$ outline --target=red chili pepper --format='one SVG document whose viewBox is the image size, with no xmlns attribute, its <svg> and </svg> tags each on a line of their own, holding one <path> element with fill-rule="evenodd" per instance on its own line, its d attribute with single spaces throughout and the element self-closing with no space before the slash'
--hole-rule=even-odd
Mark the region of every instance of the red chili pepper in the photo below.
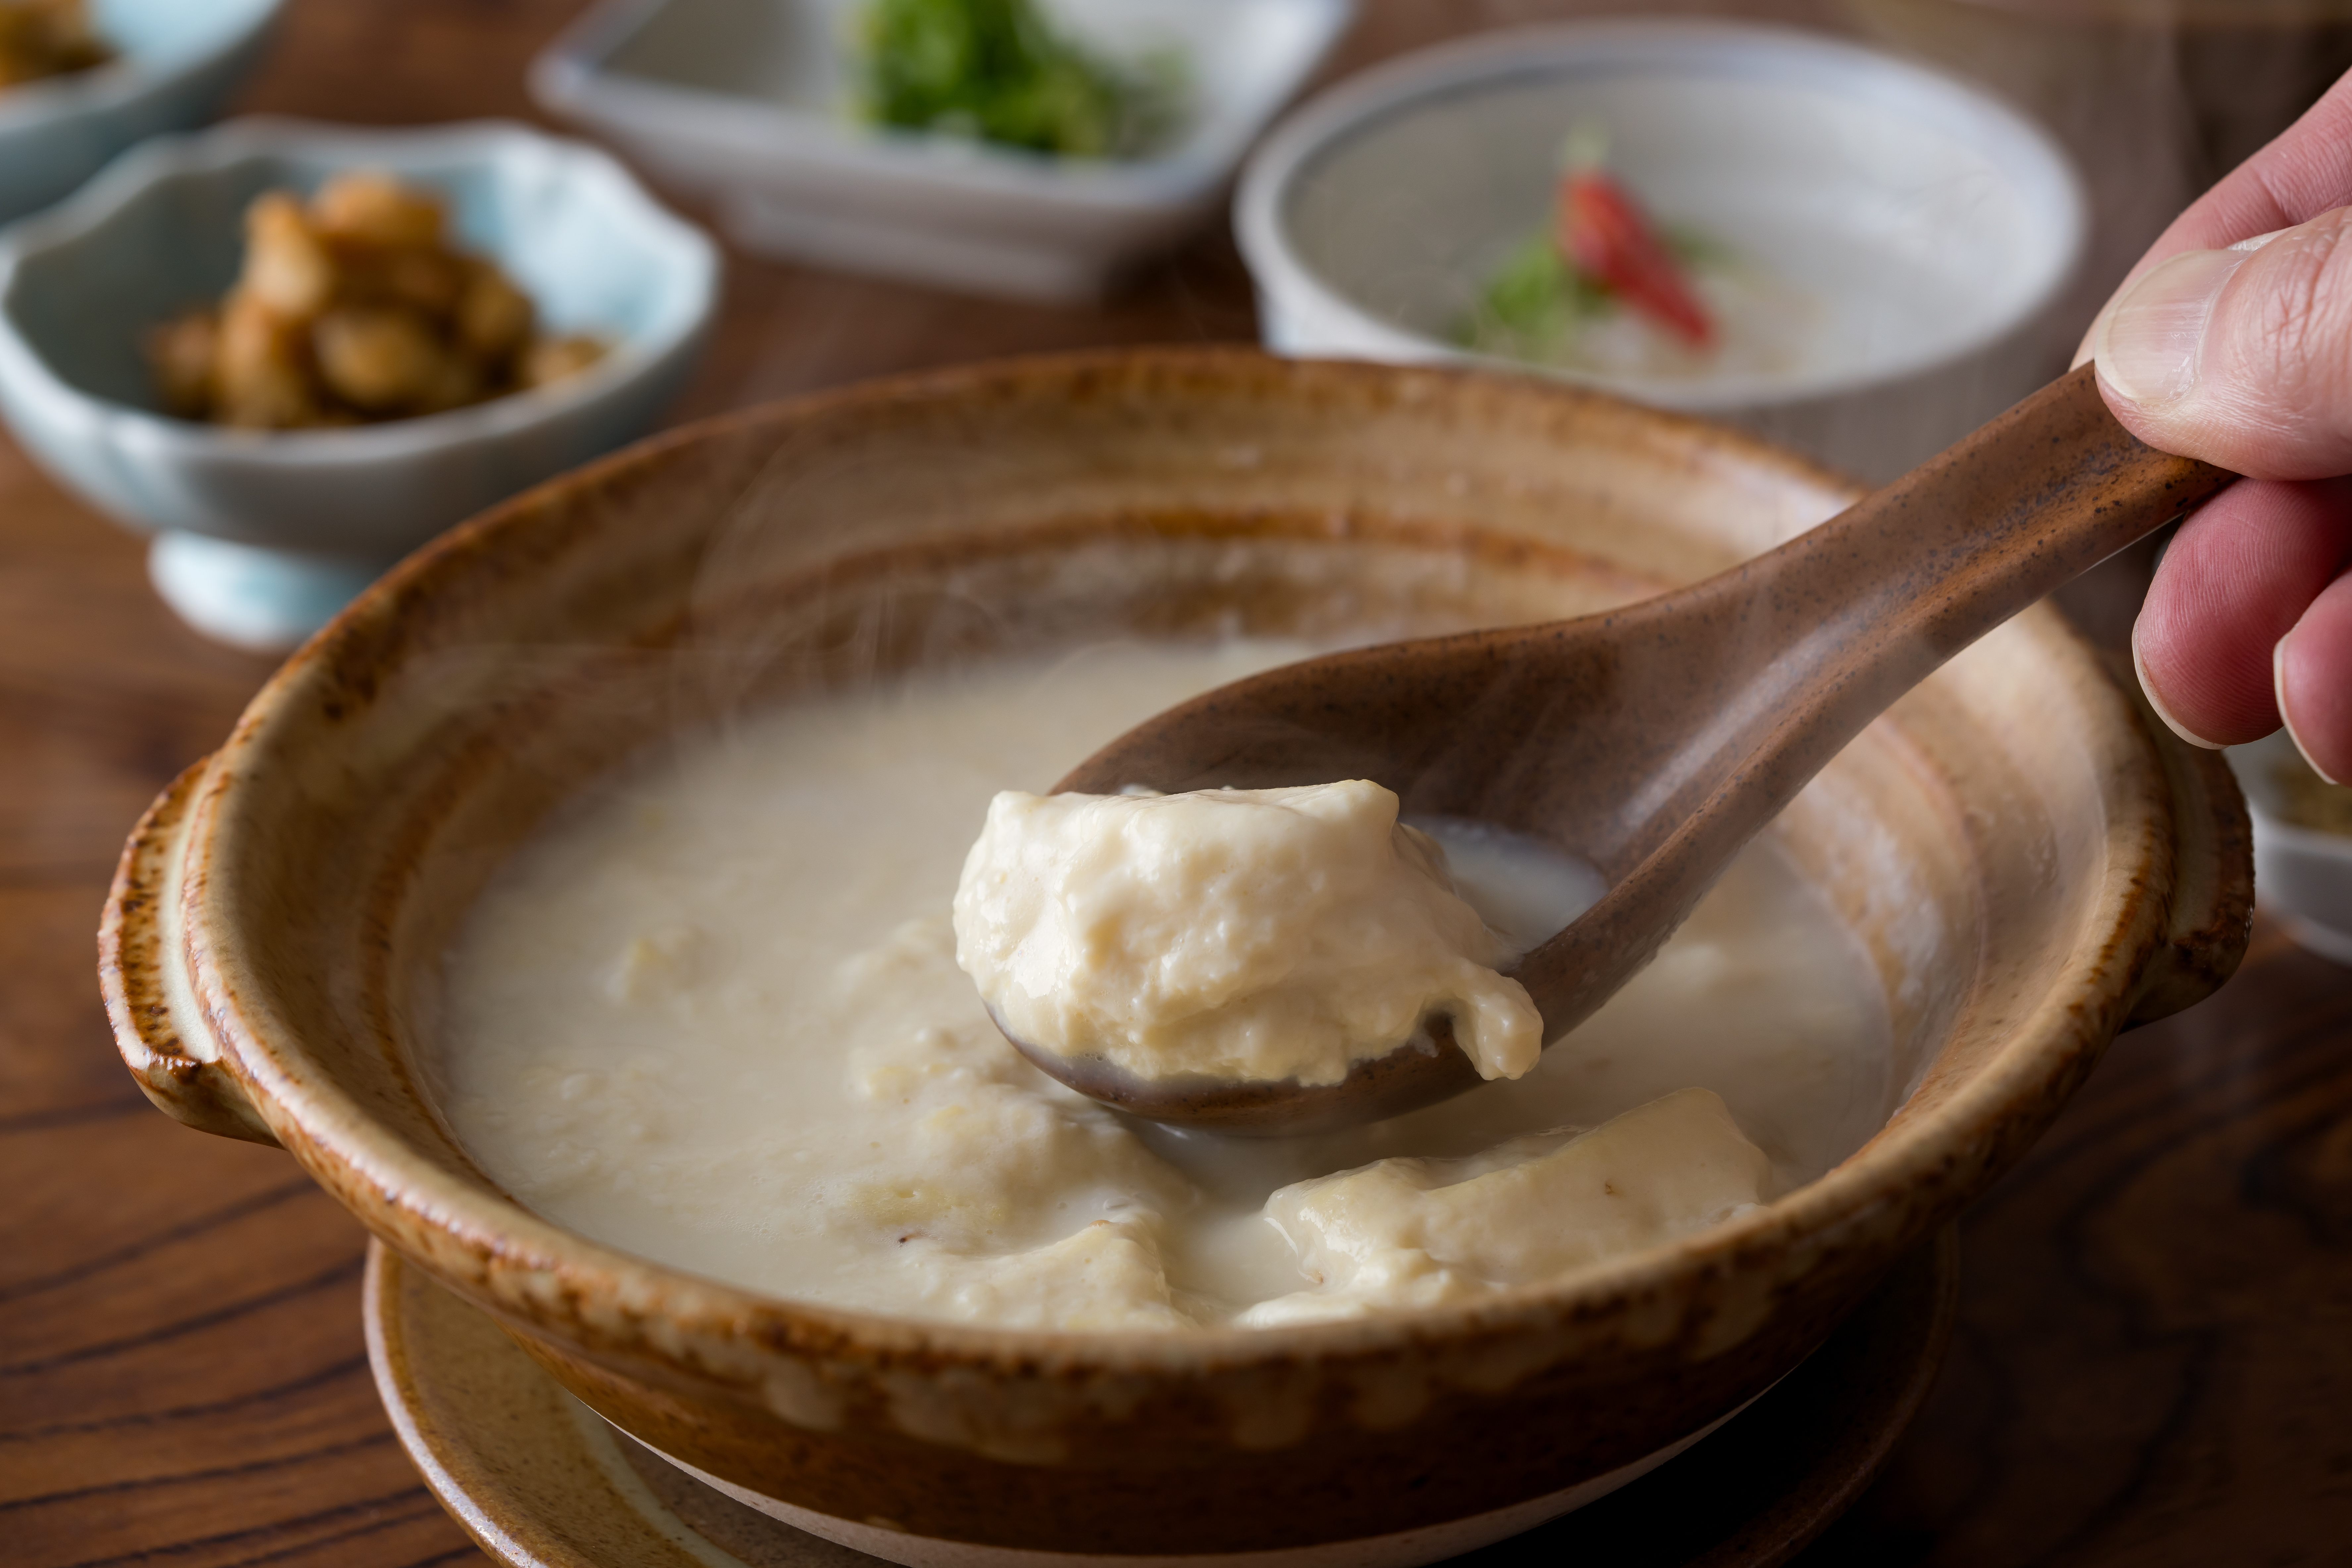
<svg viewBox="0 0 2352 1568">
<path fill-rule="evenodd" d="M 1711 346 L 1715 338 L 1715 322 L 1631 194 L 1596 165 L 1570 168 L 1560 179 L 1556 242 L 1565 257 L 1591 278 L 1613 290 L 1626 304 L 1700 350 Z"/>
</svg>

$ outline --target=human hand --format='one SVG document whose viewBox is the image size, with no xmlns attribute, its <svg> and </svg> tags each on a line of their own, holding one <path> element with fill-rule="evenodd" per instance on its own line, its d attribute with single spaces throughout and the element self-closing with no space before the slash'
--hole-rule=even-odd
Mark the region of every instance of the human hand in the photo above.
<svg viewBox="0 0 2352 1568">
<path fill-rule="evenodd" d="M 2248 476 L 2187 520 L 2166 552 L 2133 633 L 2134 658 L 2150 702 L 2182 737 L 2205 747 L 2253 741 L 2284 722 L 2311 764 L 2333 782 L 2352 781 L 2352 77 L 2346 78 L 2301 120 L 2186 211 L 2153 246 L 2090 330 L 2082 357 L 2097 359 L 2101 390 L 2116 417 L 2148 445 Z"/>
</svg>

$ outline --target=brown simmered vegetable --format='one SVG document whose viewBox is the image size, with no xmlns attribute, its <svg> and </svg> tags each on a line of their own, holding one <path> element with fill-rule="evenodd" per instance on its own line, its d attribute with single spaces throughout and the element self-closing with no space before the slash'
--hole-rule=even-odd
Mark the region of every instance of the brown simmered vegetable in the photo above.
<svg viewBox="0 0 2352 1568">
<path fill-rule="evenodd" d="M 328 240 L 353 246 L 436 250 L 443 245 L 445 216 L 441 204 L 429 194 L 404 184 L 387 174 L 354 172 L 327 182 L 311 200 L 310 215 L 319 233 Z"/>
<path fill-rule="evenodd" d="M 322 311 L 311 327 L 311 342 L 320 382 L 335 399 L 368 414 L 392 416 L 433 406 L 448 407 L 467 401 L 456 354 L 420 312 L 396 305 L 346 305 Z"/>
<path fill-rule="evenodd" d="M 90 68 L 112 59 L 114 54 L 94 29 L 85 0 L 0 0 L 0 89 Z"/>
<path fill-rule="evenodd" d="M 509 359 L 530 343 L 534 313 L 530 300 L 494 268 L 483 268 L 463 282 L 456 297 L 455 322 L 458 342 L 465 351 L 478 359 L 491 361 Z"/>
<path fill-rule="evenodd" d="M 289 191 L 268 191 L 248 206 L 241 275 L 218 307 L 194 311 L 150 330 L 144 346 L 164 405 L 182 416 L 266 430 L 329 427 L 437 413 L 561 379 L 596 363 L 605 348 L 592 337 L 540 335 L 533 303 L 494 263 L 451 247 L 444 207 L 436 196 L 380 173 L 339 174 L 305 202 Z"/>
<path fill-rule="evenodd" d="M 521 358 L 520 379 L 527 387 L 543 386 L 575 374 L 593 363 L 602 351 L 594 341 L 575 336 L 534 342 Z"/>
</svg>

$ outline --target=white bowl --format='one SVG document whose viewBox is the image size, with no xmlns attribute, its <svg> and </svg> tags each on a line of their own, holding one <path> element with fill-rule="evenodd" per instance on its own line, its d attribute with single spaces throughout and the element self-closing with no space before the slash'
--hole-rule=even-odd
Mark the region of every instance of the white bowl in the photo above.
<svg viewBox="0 0 2352 1568">
<path fill-rule="evenodd" d="M 2264 740 L 2228 749 L 2228 758 L 2247 797 L 2253 826 L 2256 889 L 2260 903 L 2298 944 L 2337 963 L 2352 965 L 2352 837 L 2300 826 L 2280 816 L 2281 790 L 2272 769 L 2281 763 L 2300 764 L 2292 739 L 2282 730 Z"/>
<path fill-rule="evenodd" d="M 289 121 L 248 120 L 137 148 L 62 207 L 0 231 L 0 410 L 29 453 L 61 483 L 131 529 L 156 533 L 150 573 L 167 602 L 202 632 L 243 646 L 281 649 L 305 637 L 384 567 L 441 530 L 524 487 L 632 439 L 649 426 L 688 373 L 713 312 L 719 261 L 709 239 L 663 210 L 604 153 L 513 125 L 485 123 L 426 131 L 359 132 Z M 273 433 L 221 428 L 162 414 L 139 343 L 143 328 L 220 296 L 239 268 L 245 205 L 268 187 L 311 188 L 340 169 L 384 168 L 446 194 L 461 245 L 498 258 L 558 331 L 594 331 L 614 344 L 600 363 L 555 385 L 439 415 L 347 429 Z"/>
<path fill-rule="evenodd" d="M 194 127 L 212 116 L 260 54 L 282 0 L 95 0 L 91 10 L 99 32 L 116 51 L 116 58 L 99 68 L 0 90 L 0 224 L 39 209 L 72 193 L 119 152 L 149 136 Z"/>
<path fill-rule="evenodd" d="M 1172 47 L 1187 61 L 1185 127 L 1163 152 L 1134 161 L 1060 159 L 944 136 L 872 130 L 854 122 L 844 60 L 851 0 L 608 0 L 590 12 L 534 63 L 530 82 L 539 103 L 609 138 L 665 180 L 715 199 L 723 226 L 750 251 L 982 293 L 1048 300 L 1093 300 L 1134 264 L 1181 238 L 1210 216 L 1249 142 L 1323 58 L 1352 16 L 1352 0 L 1040 0 L 1052 18 L 1111 58 Z"/>
<path fill-rule="evenodd" d="M 1611 165 L 1664 221 L 1695 225 L 1811 297 L 1821 325 L 1787 369 L 1735 376 L 1570 376 L 1650 404 L 1732 419 L 1871 479 L 1903 471 L 2064 368 L 2045 313 L 2074 270 L 2084 235 L 2084 197 L 2068 158 L 2045 133 L 1998 101 L 1949 78 L 1863 47 L 1800 32 L 1726 22 L 1583 23 L 1484 35 L 1397 59 L 1322 94 L 1281 125 L 1249 161 L 1235 205 L 1240 244 L 1257 285 L 1265 342 L 1286 354 L 1525 365 L 1473 353 L 1452 338 L 1497 258 L 1549 218 L 1562 140 L 1588 122 L 1607 129 Z"/>
</svg>

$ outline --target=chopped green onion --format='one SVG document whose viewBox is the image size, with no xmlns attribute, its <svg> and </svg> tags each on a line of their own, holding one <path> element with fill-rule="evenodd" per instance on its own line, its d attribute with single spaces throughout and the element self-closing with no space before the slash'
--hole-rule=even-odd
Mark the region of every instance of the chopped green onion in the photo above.
<svg viewBox="0 0 2352 1568">
<path fill-rule="evenodd" d="M 881 124 L 970 137 L 1041 153 L 1091 159 L 1143 153 L 1171 126 L 1178 69 L 1163 60 L 1132 72 L 1097 59 L 1057 33 L 1029 0 L 871 0 L 860 16 L 866 65 L 865 111 Z"/>
<path fill-rule="evenodd" d="M 1616 303 L 1607 289 L 1584 276 L 1563 258 L 1548 232 L 1537 232 L 1512 247 L 1491 274 L 1461 336 L 1467 345 L 1482 352 L 1541 362 L 1556 357 L 1586 322 L 1614 311 Z"/>
</svg>

